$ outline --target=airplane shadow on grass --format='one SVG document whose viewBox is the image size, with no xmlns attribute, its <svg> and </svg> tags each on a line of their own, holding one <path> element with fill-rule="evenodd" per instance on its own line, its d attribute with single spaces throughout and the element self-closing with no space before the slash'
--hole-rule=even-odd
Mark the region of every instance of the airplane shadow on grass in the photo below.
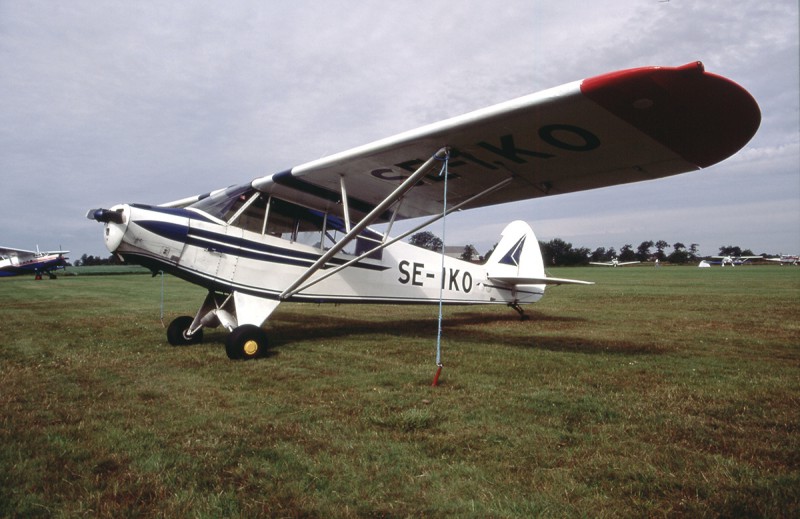
<svg viewBox="0 0 800 519">
<path fill-rule="evenodd" d="M 538 325 L 544 323 L 558 323 L 566 324 L 586 322 L 585 318 L 546 315 L 535 311 L 525 311 L 529 319 L 523 321 L 515 314 L 468 312 L 455 313 L 443 319 L 443 335 L 446 339 L 486 347 L 510 347 L 592 354 L 612 354 L 633 355 L 662 354 L 668 350 L 662 346 L 621 340 L 608 341 L 569 335 L 548 336 Z M 302 341 L 361 336 L 390 336 L 414 338 L 436 338 L 438 323 L 436 318 L 398 319 L 387 318 L 379 321 L 330 315 L 317 315 L 312 320 L 305 314 L 287 312 L 275 317 L 267 328 L 270 339 L 270 356 L 278 354 L 280 348 Z M 224 342 L 224 335 L 207 337 L 212 342 Z"/>
</svg>

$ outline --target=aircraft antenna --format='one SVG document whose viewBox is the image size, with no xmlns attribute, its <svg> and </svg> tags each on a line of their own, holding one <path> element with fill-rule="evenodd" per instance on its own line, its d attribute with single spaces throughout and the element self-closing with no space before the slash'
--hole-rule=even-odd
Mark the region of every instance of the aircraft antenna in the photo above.
<svg viewBox="0 0 800 519">
<path fill-rule="evenodd" d="M 443 165 L 438 176 L 444 175 L 444 191 L 443 200 L 442 223 L 441 275 L 444 276 L 445 269 L 445 254 L 446 232 L 447 198 L 448 164 L 450 153 L 448 149 L 443 159 L 438 159 L 443 161 Z M 443 278 L 440 286 L 438 316 L 438 320 L 436 346 L 436 360 L 437 370 L 433 379 L 432 386 L 436 387 L 443 367 L 441 352 L 441 343 L 443 312 L 443 300 L 444 280 Z"/>
</svg>

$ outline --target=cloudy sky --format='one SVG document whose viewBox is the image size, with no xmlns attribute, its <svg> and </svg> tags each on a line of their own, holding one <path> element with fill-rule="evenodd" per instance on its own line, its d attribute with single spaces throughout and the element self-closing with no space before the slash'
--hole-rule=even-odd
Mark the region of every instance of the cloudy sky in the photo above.
<svg viewBox="0 0 800 519">
<path fill-rule="evenodd" d="M 749 90 L 760 104 L 763 120 L 757 136 L 737 155 L 709 169 L 653 182 L 609 188 L 467 212 L 447 219 L 447 244 L 474 243 L 481 253 L 495 243 L 504 225 L 514 219 L 528 220 L 542 241 L 557 237 L 583 247 L 619 247 L 648 240 L 699 244 L 702 254 L 716 254 L 721 245 L 737 245 L 761 253 L 800 253 L 800 193 L 798 4 L 797 0 L 715 0 L 503 1 L 283 1 L 169 2 L 0 0 L 0 245 L 24 248 L 69 248 L 74 260 L 84 253 L 106 256 L 100 225 L 84 218 L 87 209 L 123 202 L 160 203 L 245 181 L 442 119 L 564 83 L 620 69 L 650 65 L 676 66 L 701 59 L 709 72 L 729 77 Z M 440 224 L 429 229 L 441 236 Z"/>
</svg>

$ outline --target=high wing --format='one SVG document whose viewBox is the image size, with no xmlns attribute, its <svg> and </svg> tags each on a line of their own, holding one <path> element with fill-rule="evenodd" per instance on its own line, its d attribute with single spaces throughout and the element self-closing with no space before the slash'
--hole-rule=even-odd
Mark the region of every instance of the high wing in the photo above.
<svg viewBox="0 0 800 519">
<path fill-rule="evenodd" d="M 16 256 L 21 255 L 19 254 L 26 255 L 35 256 L 37 253 L 33 251 L 26 250 L 0 246 L 0 255 L 7 256 L 15 255 Z"/>
<path fill-rule="evenodd" d="M 46 255 L 67 254 L 71 251 L 64 250 L 50 251 L 33 251 L 21 249 L 0 246 L 0 255 L 8 256 L 12 255 L 19 256 L 19 255 L 35 257 Z"/>
<path fill-rule="evenodd" d="M 729 260 L 734 261 L 744 262 L 749 260 L 756 259 L 762 260 L 765 258 L 762 256 L 709 256 L 713 259 Z"/>
<path fill-rule="evenodd" d="M 353 216 L 366 215 L 390 194 L 401 182 L 442 147 L 449 148 L 448 205 L 463 202 L 480 193 L 489 193 L 463 205 L 465 209 L 659 178 L 710 166 L 735 153 L 748 142 L 760 125 L 760 108 L 746 90 L 728 79 L 705 72 L 702 63 L 696 62 L 680 67 L 648 67 L 625 70 L 590 78 L 512 100 L 294 167 L 289 170 L 255 179 L 250 187 L 321 210 L 342 212 L 343 202 Z M 392 210 L 382 213 L 374 222 L 426 216 L 441 212 L 442 202 L 439 168 L 433 168 Z M 209 195 L 191 197 L 162 205 L 181 208 Z"/>
<path fill-rule="evenodd" d="M 629 262 L 589 262 L 591 265 L 608 266 L 614 267 L 641 263 L 640 261 L 631 261 Z"/>
</svg>

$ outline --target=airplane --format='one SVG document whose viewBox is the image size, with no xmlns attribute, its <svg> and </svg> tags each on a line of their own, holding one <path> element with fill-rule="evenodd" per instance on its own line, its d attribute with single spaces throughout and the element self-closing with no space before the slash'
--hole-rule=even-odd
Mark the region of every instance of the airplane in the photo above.
<svg viewBox="0 0 800 519">
<path fill-rule="evenodd" d="M 36 279 L 42 279 L 42 274 L 47 274 L 53 280 L 56 276 L 55 271 L 65 268 L 67 264 L 65 255 L 70 251 L 54 251 L 40 252 L 37 246 L 37 251 L 33 251 L 4 247 L 0 247 L 0 277 L 7 277 L 30 273 L 34 274 Z"/>
<path fill-rule="evenodd" d="M 735 267 L 736 264 L 741 265 L 752 259 L 765 259 L 761 256 L 736 256 L 727 255 L 723 256 L 711 256 L 711 258 L 720 260 L 721 267 L 724 267 L 726 264 L 732 266 L 730 267 Z M 718 262 L 712 262 L 716 264 Z"/>
<path fill-rule="evenodd" d="M 262 326 L 282 302 L 480 305 L 505 304 L 523 315 L 521 306 L 540 300 L 547 285 L 589 283 L 547 276 L 536 237 L 527 222 L 510 222 L 489 259 L 481 266 L 399 241 L 453 212 L 627 183 L 651 180 L 708 167 L 734 154 L 750 140 L 760 125 L 760 107 L 748 92 L 729 79 L 706 72 L 701 61 L 678 67 L 643 67 L 604 74 L 518 98 L 403 133 L 229 187 L 157 205 L 126 203 L 88 211 L 87 218 L 103 223 L 105 246 L 125 261 L 172 274 L 209 291 L 195 316 L 179 316 L 168 325 L 167 342 L 176 346 L 202 342 L 204 328 L 226 328 L 225 349 L 230 360 L 264 357 L 269 339 Z M 395 221 L 426 218 L 418 226 L 393 238 L 389 237 Z"/>
<path fill-rule="evenodd" d="M 800 256 L 796 255 L 780 255 L 779 257 L 771 258 L 762 258 L 767 261 L 776 262 L 780 263 L 781 265 L 786 264 L 794 265 L 796 266 L 800 260 Z"/>
<path fill-rule="evenodd" d="M 640 261 L 620 262 L 619 263 L 618 258 L 614 257 L 611 262 L 589 262 L 593 265 L 608 266 L 615 267 L 633 264 L 641 263 Z"/>
</svg>

